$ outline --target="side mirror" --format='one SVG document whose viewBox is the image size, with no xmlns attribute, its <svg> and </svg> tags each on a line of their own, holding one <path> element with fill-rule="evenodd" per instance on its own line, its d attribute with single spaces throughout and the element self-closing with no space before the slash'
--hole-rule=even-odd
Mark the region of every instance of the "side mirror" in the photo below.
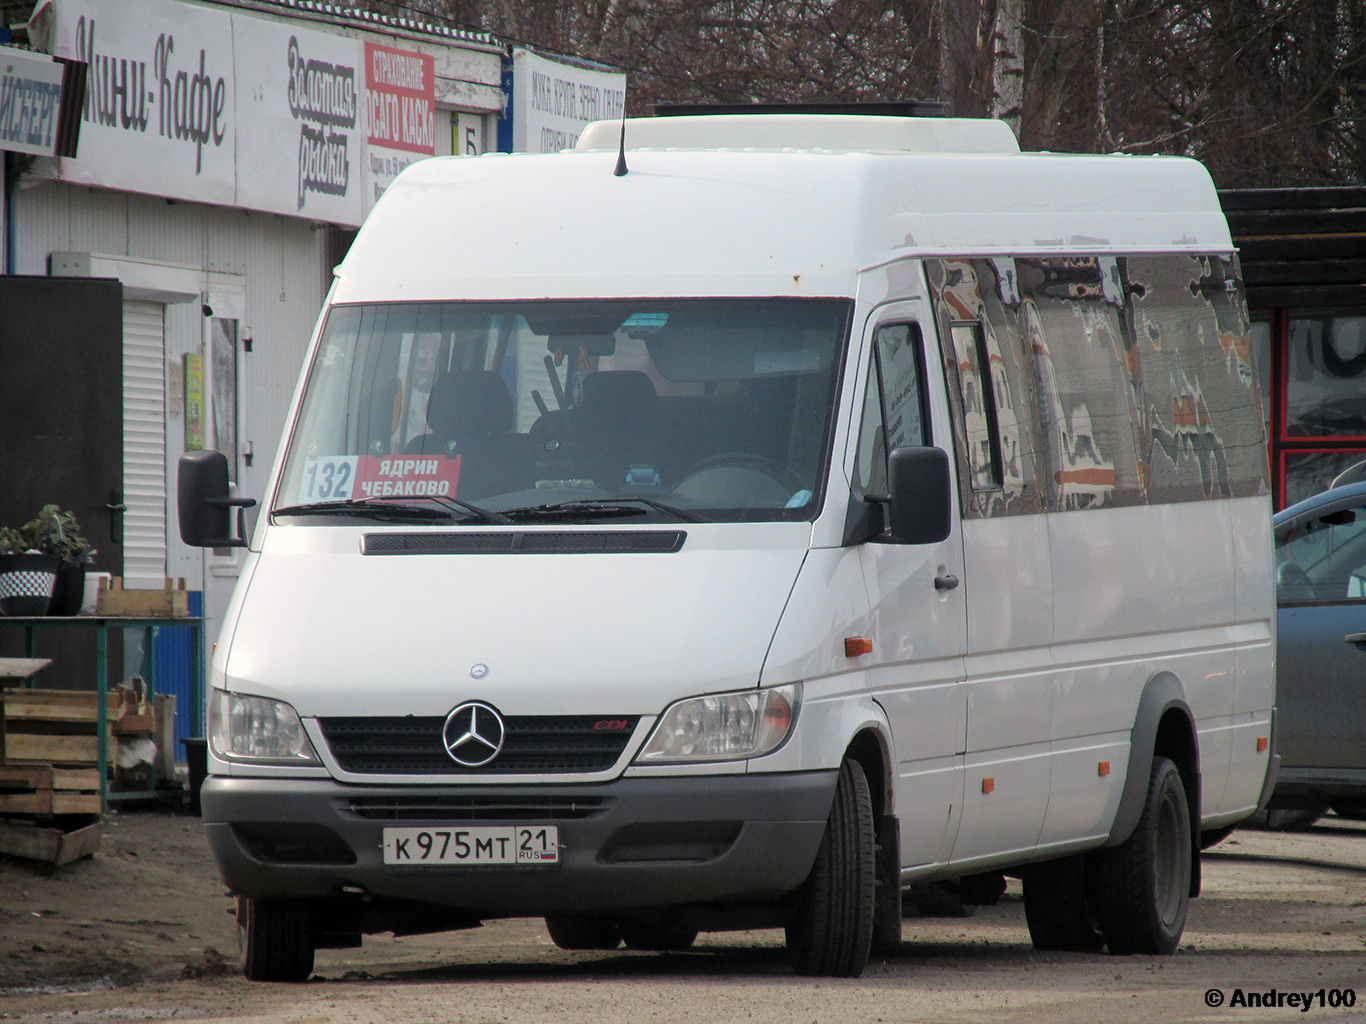
<svg viewBox="0 0 1366 1024">
<path fill-rule="evenodd" d="M 890 496 L 887 509 L 892 541 L 908 544 L 924 544 L 937 543 L 947 539 L 951 531 L 952 501 L 949 456 L 940 448 L 904 446 L 892 449 L 888 455 Z"/>
<path fill-rule="evenodd" d="M 221 548 L 246 546 L 244 509 L 257 505 L 255 499 L 231 498 L 227 459 L 220 451 L 187 451 L 178 462 L 177 505 L 181 540 L 189 546 Z M 236 536 L 232 531 L 230 509 L 238 508 Z"/>
</svg>

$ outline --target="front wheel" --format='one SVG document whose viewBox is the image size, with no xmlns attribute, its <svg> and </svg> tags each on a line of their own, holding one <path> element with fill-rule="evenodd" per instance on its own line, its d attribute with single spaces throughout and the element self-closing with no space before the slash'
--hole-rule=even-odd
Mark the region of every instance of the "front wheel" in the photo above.
<svg viewBox="0 0 1366 1024">
<path fill-rule="evenodd" d="M 866 966 L 873 935 L 876 883 L 876 842 L 870 790 L 862 768 L 857 762 L 846 759 L 840 768 L 834 799 L 815 863 L 800 892 L 785 934 L 790 961 L 798 974 L 846 977 L 858 977 Z"/>
<path fill-rule="evenodd" d="M 1192 836 L 1188 802 L 1179 769 L 1166 757 L 1154 757 L 1146 800 L 1137 828 L 1125 843 L 1093 852 L 1090 865 L 1094 870 L 1095 912 L 1108 948 L 1114 954 L 1169 954 L 1175 951 L 1182 934 L 1189 904 L 1192 863 Z"/>
<path fill-rule="evenodd" d="M 307 980 L 313 971 L 315 954 L 309 906 L 304 900 L 289 898 L 264 899 L 238 897 L 237 915 L 241 968 L 246 979 L 257 981 L 301 982 Z"/>
</svg>

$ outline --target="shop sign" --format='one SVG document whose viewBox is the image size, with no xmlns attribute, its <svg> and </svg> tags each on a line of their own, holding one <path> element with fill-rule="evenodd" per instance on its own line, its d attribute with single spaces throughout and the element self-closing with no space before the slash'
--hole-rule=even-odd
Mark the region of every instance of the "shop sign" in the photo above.
<svg viewBox="0 0 1366 1024">
<path fill-rule="evenodd" d="M 431 55 L 365 42 L 364 51 L 367 100 L 368 162 L 367 208 L 374 203 L 397 175 L 416 159 L 436 154 L 435 60 Z"/>
<path fill-rule="evenodd" d="M 573 147 L 584 127 L 593 121 L 619 119 L 624 114 L 626 75 L 603 68 L 553 60 L 524 49 L 515 49 L 512 56 L 512 104 L 507 116 L 508 125 L 500 124 L 500 147 L 516 152 L 547 153 Z"/>
<path fill-rule="evenodd" d="M 232 19 L 225 12 L 159 0 L 125 0 L 116 6 L 100 0 L 62 0 L 57 7 L 56 54 L 89 64 L 80 155 L 63 161 L 61 177 L 67 181 L 230 205 L 235 199 L 236 108 L 233 81 Z"/>
<path fill-rule="evenodd" d="M 239 131 L 249 132 L 251 143 L 238 151 L 238 205 L 334 222 L 358 223 L 363 216 L 361 163 L 363 159 L 364 95 L 361 67 L 362 45 L 357 39 L 304 29 L 297 25 L 235 15 L 233 22 L 236 55 L 237 106 L 241 119 Z"/>
<path fill-rule="evenodd" d="M 63 72 L 61 65 L 44 56 L 0 45 L 0 149 L 41 156 L 54 156 L 58 150 Z"/>
</svg>

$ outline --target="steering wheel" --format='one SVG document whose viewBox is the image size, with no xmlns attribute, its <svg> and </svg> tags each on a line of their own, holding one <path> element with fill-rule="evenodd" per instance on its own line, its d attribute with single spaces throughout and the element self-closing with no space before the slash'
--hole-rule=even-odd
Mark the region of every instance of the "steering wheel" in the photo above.
<svg viewBox="0 0 1366 1024">
<path fill-rule="evenodd" d="M 700 507 L 755 504 L 761 507 L 781 507 L 794 495 L 807 487 L 793 470 L 771 458 L 756 453 L 733 451 L 712 455 L 693 464 L 673 490 L 676 495 L 688 498 Z M 746 501 L 721 500 L 705 495 L 709 491 L 727 495 L 739 490 L 748 491 Z"/>
</svg>

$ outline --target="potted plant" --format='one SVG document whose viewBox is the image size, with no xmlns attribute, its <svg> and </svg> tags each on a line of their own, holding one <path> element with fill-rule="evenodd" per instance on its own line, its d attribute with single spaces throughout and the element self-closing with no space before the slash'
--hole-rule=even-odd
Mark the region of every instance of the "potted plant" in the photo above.
<svg viewBox="0 0 1366 1024">
<path fill-rule="evenodd" d="M 11 616 L 57 614 L 77 614 L 84 590 L 84 574 L 93 554 L 81 533 L 74 513 L 47 504 L 36 518 L 21 526 L 0 528 L 0 614 Z"/>
</svg>

